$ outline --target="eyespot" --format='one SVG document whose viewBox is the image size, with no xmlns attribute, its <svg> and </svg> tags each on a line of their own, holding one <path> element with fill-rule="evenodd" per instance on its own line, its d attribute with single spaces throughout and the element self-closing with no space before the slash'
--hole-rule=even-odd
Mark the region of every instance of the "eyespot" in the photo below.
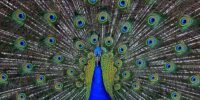
<svg viewBox="0 0 200 100">
<path fill-rule="evenodd" d="M 82 16 L 77 16 L 74 20 L 74 27 L 78 29 L 82 29 L 85 28 L 86 24 L 86 18 Z"/>
<path fill-rule="evenodd" d="M 118 8 L 120 9 L 124 9 L 128 8 L 129 4 L 130 4 L 130 0 L 118 0 L 117 5 Z"/>
<path fill-rule="evenodd" d="M 121 54 L 125 54 L 127 50 L 127 46 L 125 45 L 120 45 L 118 48 L 118 53 Z"/>
<path fill-rule="evenodd" d="M 80 79 L 83 80 L 85 79 L 85 74 L 83 73 L 82 72 L 79 76 Z"/>
<path fill-rule="evenodd" d="M 38 85 L 43 85 L 41 84 L 45 83 L 46 79 L 45 75 L 39 74 L 41 75 L 37 75 L 36 78 L 36 80 Z"/>
<path fill-rule="evenodd" d="M 15 11 L 12 15 L 12 19 L 17 23 L 21 25 L 23 25 L 25 20 L 26 20 L 26 13 L 19 9 Z"/>
<path fill-rule="evenodd" d="M 105 24 L 109 21 L 109 17 L 110 17 L 108 13 L 103 11 L 103 12 L 98 13 L 97 15 L 97 19 L 100 24 Z"/>
<path fill-rule="evenodd" d="M 49 12 L 45 14 L 44 17 L 49 24 L 51 24 L 55 23 L 58 19 L 57 15 L 55 15 L 57 14 L 53 12 Z"/>
<path fill-rule="evenodd" d="M 150 37 L 146 40 L 146 45 L 150 47 L 150 48 L 154 48 L 159 45 L 159 40 L 156 38 L 152 36 Z"/>
<path fill-rule="evenodd" d="M 64 58 L 62 55 L 56 54 L 55 56 L 54 54 L 53 61 L 54 63 L 59 64 L 62 62 L 63 62 Z"/>
<path fill-rule="evenodd" d="M 200 77 L 198 76 L 194 75 L 190 77 L 190 82 L 192 85 L 193 86 L 199 86 L 200 84 Z"/>
<path fill-rule="evenodd" d="M 152 13 L 148 15 L 147 20 L 147 25 L 151 27 L 153 27 L 157 26 L 160 22 L 161 20 L 161 16 L 159 14 L 155 13 Z"/>
<path fill-rule="evenodd" d="M 56 43 L 56 38 L 52 36 L 48 36 L 45 40 L 46 41 L 44 41 L 46 46 L 51 47 L 55 45 Z"/>
<path fill-rule="evenodd" d="M 16 39 L 14 44 L 16 49 L 20 50 L 21 51 L 25 50 L 25 49 L 27 46 L 26 40 L 22 37 L 20 37 Z"/>
<path fill-rule="evenodd" d="M 121 88 L 121 84 L 118 83 L 114 85 L 114 89 L 115 91 L 119 91 Z"/>
<path fill-rule="evenodd" d="M 76 72 L 74 68 L 69 68 L 67 71 L 67 75 L 71 77 L 73 77 L 74 76 Z"/>
<path fill-rule="evenodd" d="M 132 83 L 132 89 L 135 91 L 139 91 L 141 87 L 141 86 L 140 82 L 136 82 Z"/>
<path fill-rule="evenodd" d="M 127 21 L 128 22 L 123 22 L 121 23 L 119 28 L 121 33 L 130 33 L 132 29 L 132 24 L 131 23 Z"/>
<path fill-rule="evenodd" d="M 141 58 L 137 59 L 136 58 L 135 64 L 137 67 L 142 68 L 146 68 L 147 67 L 147 63 L 146 60 L 145 60 Z"/>
<path fill-rule="evenodd" d="M 55 86 L 55 90 L 59 90 L 59 91 L 63 89 L 63 84 L 64 83 L 59 82 L 55 83 L 54 88 Z"/>
<path fill-rule="evenodd" d="M 26 18 L 26 14 L 24 12 L 20 12 L 19 14 L 18 12 L 18 19 L 24 21 Z"/>
<path fill-rule="evenodd" d="M 2 81 L 7 81 L 8 77 L 7 74 L 3 73 L 1 75 L 1 79 L 0 84 L 1 82 Z"/>
<path fill-rule="evenodd" d="M 106 37 L 105 40 L 105 45 L 109 47 L 113 45 L 113 38 L 111 37 Z"/>
<path fill-rule="evenodd" d="M 131 75 L 130 71 L 124 71 L 122 74 L 122 78 L 126 80 L 130 78 L 131 76 Z"/>
<path fill-rule="evenodd" d="M 94 5 L 98 3 L 98 0 L 87 0 L 89 4 Z"/>
<path fill-rule="evenodd" d="M 180 100 L 181 98 L 181 94 L 178 92 L 175 91 L 171 92 L 171 99 L 174 100 Z"/>
<path fill-rule="evenodd" d="M 26 63 L 22 65 L 22 69 L 23 73 L 31 73 L 32 69 L 33 69 L 33 65 L 30 63 Z"/>
<path fill-rule="evenodd" d="M 117 59 L 114 63 L 115 66 L 119 68 L 120 66 L 121 68 L 123 63 L 121 59 Z"/>
<path fill-rule="evenodd" d="M 188 48 L 186 44 L 184 43 L 179 43 L 175 45 L 175 49 L 176 55 L 180 56 L 186 54 L 187 54 L 188 50 Z"/>
<path fill-rule="evenodd" d="M 166 62 L 164 65 L 164 70 L 167 72 L 171 72 L 169 73 L 174 72 L 175 72 L 176 68 L 176 64 L 172 62 Z"/>
<path fill-rule="evenodd" d="M 44 75 L 40 75 L 40 78 L 39 78 L 42 82 L 45 78 L 45 76 Z"/>
<path fill-rule="evenodd" d="M 79 64 L 82 65 L 88 64 L 87 63 L 87 59 L 85 57 L 81 57 L 79 60 Z"/>
<path fill-rule="evenodd" d="M 153 84 L 157 83 L 159 81 L 159 77 L 157 73 L 149 75 L 149 81 Z"/>
<path fill-rule="evenodd" d="M 98 40 L 98 35 L 91 35 L 90 39 L 90 43 L 93 44 L 97 44 Z"/>
<path fill-rule="evenodd" d="M 18 99 L 16 100 L 26 100 L 26 94 L 24 93 L 19 93 L 17 96 Z"/>
<path fill-rule="evenodd" d="M 190 16 L 186 15 L 182 17 L 181 17 L 179 21 L 179 25 L 182 27 L 189 27 L 193 24 L 193 20 Z"/>
<path fill-rule="evenodd" d="M 77 41 L 75 44 L 77 49 L 79 50 L 83 50 L 85 48 L 85 44 L 81 41 Z"/>
</svg>

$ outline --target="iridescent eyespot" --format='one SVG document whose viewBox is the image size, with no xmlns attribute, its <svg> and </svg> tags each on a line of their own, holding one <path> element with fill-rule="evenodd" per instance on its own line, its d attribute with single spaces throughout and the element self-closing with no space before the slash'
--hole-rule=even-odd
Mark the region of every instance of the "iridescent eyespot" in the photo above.
<svg viewBox="0 0 200 100">
<path fill-rule="evenodd" d="M 106 37 L 105 40 L 105 45 L 108 46 L 108 47 L 113 45 L 113 41 L 114 42 L 112 37 Z"/>
<path fill-rule="evenodd" d="M 18 19 L 23 20 L 21 21 L 25 20 L 26 16 L 27 15 L 23 12 L 22 12 L 18 14 Z"/>
<path fill-rule="evenodd" d="M 118 53 L 121 54 L 125 54 L 127 50 L 127 46 L 125 45 L 120 45 L 118 48 Z"/>
<path fill-rule="evenodd" d="M 150 84 L 154 84 L 158 82 L 159 81 L 159 77 L 157 73 L 149 75 L 149 81 L 152 83 Z"/>
<path fill-rule="evenodd" d="M 75 44 L 76 48 L 79 50 L 83 50 L 85 48 L 85 44 L 81 41 L 77 41 Z"/>
<path fill-rule="evenodd" d="M 122 65 L 123 63 L 121 59 L 117 59 L 114 63 L 115 66 L 118 67 L 122 67 Z"/>
<path fill-rule="evenodd" d="M 147 63 L 146 60 L 145 60 L 141 58 L 137 59 L 136 58 L 135 64 L 137 67 L 142 68 L 146 68 L 147 67 Z"/>
<path fill-rule="evenodd" d="M 120 9 L 124 9 L 128 8 L 128 7 L 130 4 L 130 0 L 118 0 L 117 3 L 117 7 Z"/>
<path fill-rule="evenodd" d="M 24 93 L 19 93 L 17 96 L 17 100 L 26 100 L 26 94 Z"/>
<path fill-rule="evenodd" d="M 119 27 L 121 33 L 130 33 L 132 31 L 133 25 L 132 26 L 131 22 L 127 22 L 129 21 L 125 22 L 122 22 Z"/>
<path fill-rule="evenodd" d="M 98 0 L 87 0 L 89 4 L 94 5 L 98 3 Z"/>
<path fill-rule="evenodd" d="M 21 25 L 23 25 L 25 20 L 26 20 L 26 13 L 25 13 L 21 10 L 19 9 L 15 11 L 12 15 L 12 19 L 17 23 Z"/>
<path fill-rule="evenodd" d="M 88 64 L 87 63 L 87 59 L 85 57 L 81 57 L 80 59 L 79 57 L 79 64 L 82 65 Z"/>
<path fill-rule="evenodd" d="M 121 89 L 121 84 L 117 83 L 118 84 L 114 84 L 114 90 L 117 91 Z"/>
<path fill-rule="evenodd" d="M 27 46 L 26 40 L 22 37 L 20 37 L 16 39 L 14 44 L 15 48 L 21 51 L 25 50 Z"/>
<path fill-rule="evenodd" d="M 40 78 L 39 78 L 42 82 L 45 78 L 45 76 L 44 75 L 40 75 Z"/>
<path fill-rule="evenodd" d="M 59 64 L 63 62 L 64 61 L 64 57 L 62 55 L 56 54 L 55 56 L 54 54 L 53 61 L 54 63 Z"/>
<path fill-rule="evenodd" d="M 93 44 L 97 44 L 98 42 L 98 35 L 94 34 L 95 35 L 91 35 L 90 39 L 90 43 Z"/>
<path fill-rule="evenodd" d="M 186 44 L 184 43 L 179 43 L 175 45 L 175 52 L 177 56 L 181 56 L 187 54 L 188 52 L 188 48 Z"/>
<path fill-rule="evenodd" d="M 174 91 L 172 92 L 171 93 L 171 99 L 174 100 L 181 100 L 181 94 L 178 92 Z"/>
<path fill-rule="evenodd" d="M 45 38 L 44 42 L 46 46 L 51 47 L 55 45 L 56 43 L 56 38 L 52 36 L 47 36 L 49 37 Z"/>
<path fill-rule="evenodd" d="M 159 14 L 155 13 L 152 13 L 148 15 L 147 20 L 147 25 L 151 27 L 153 27 L 157 26 L 160 22 L 161 20 L 161 16 Z"/>
<path fill-rule="evenodd" d="M 63 89 L 63 83 L 59 82 L 57 82 L 57 84 L 56 82 L 54 86 L 55 90 L 60 91 Z"/>
<path fill-rule="evenodd" d="M 135 91 L 139 91 L 141 87 L 141 86 L 140 82 L 136 82 L 132 83 L 132 89 Z"/>
<path fill-rule="evenodd" d="M 36 75 L 36 81 L 38 85 L 41 85 L 45 83 L 46 79 L 45 75 L 39 74 L 41 75 Z"/>
<path fill-rule="evenodd" d="M 181 17 L 179 21 L 179 24 L 180 26 L 188 28 L 189 27 L 193 24 L 193 20 L 190 16 L 186 15 L 182 17 Z"/>
<path fill-rule="evenodd" d="M 190 77 L 190 82 L 192 85 L 193 86 L 199 86 L 200 84 L 200 77 L 196 75 L 194 75 Z"/>
<path fill-rule="evenodd" d="M 146 45 L 150 47 L 150 48 L 154 48 L 159 45 L 159 40 L 156 38 L 152 36 L 150 37 L 146 40 Z"/>
<path fill-rule="evenodd" d="M 69 68 L 67 71 L 67 75 L 71 77 L 73 77 L 74 76 L 76 72 L 74 68 Z"/>
<path fill-rule="evenodd" d="M 56 14 L 57 13 L 51 12 L 49 12 L 45 14 L 44 17 L 48 22 L 50 24 L 52 24 L 56 22 L 58 18 Z"/>
<path fill-rule="evenodd" d="M 130 71 L 125 71 L 123 72 L 122 73 L 122 79 L 125 79 L 126 80 L 130 78 L 131 76 L 131 75 Z"/>
<path fill-rule="evenodd" d="M 164 65 L 164 70 L 167 72 L 171 72 L 169 73 L 174 72 L 176 71 L 176 64 L 172 62 L 166 62 Z"/>
<path fill-rule="evenodd" d="M 110 19 L 110 15 L 106 12 L 103 11 L 103 12 L 98 13 L 97 15 L 97 19 L 100 24 L 104 24 L 108 23 L 109 19 Z"/>
<path fill-rule="evenodd" d="M 82 29 L 85 28 L 86 24 L 86 18 L 82 16 L 77 16 L 74 20 L 74 27 L 78 29 Z"/>
<path fill-rule="evenodd" d="M 30 63 L 26 63 L 22 65 L 22 69 L 23 73 L 31 73 L 32 69 L 33 69 L 33 65 Z"/>
<path fill-rule="evenodd" d="M 1 79 L 2 81 L 6 81 L 8 77 L 7 74 L 3 73 L 1 75 Z"/>
</svg>

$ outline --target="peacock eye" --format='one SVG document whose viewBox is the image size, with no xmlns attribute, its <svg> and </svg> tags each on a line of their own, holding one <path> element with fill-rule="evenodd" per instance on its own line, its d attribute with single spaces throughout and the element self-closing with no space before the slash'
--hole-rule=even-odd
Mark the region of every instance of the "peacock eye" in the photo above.
<svg viewBox="0 0 200 100">
<path fill-rule="evenodd" d="M 130 33 L 132 30 L 133 26 L 131 22 L 127 21 L 123 22 L 122 21 L 119 25 L 120 32 L 123 33 Z"/>
<path fill-rule="evenodd" d="M 130 0 L 118 0 L 117 2 L 117 6 L 118 8 L 123 10 L 128 8 L 130 4 Z"/>
<path fill-rule="evenodd" d="M 74 68 L 69 68 L 67 71 L 67 75 L 71 77 L 73 77 L 74 76 L 76 72 Z"/>
<path fill-rule="evenodd" d="M 58 54 L 57 54 L 53 56 L 53 62 L 57 64 L 59 64 L 63 62 L 64 58 L 62 55 Z"/>
<path fill-rule="evenodd" d="M 8 78 L 7 74 L 3 73 L 1 75 L 1 80 L 6 81 Z"/>
<path fill-rule="evenodd" d="M 171 99 L 174 100 L 180 100 L 181 98 L 181 94 L 178 92 L 175 91 L 171 92 Z"/>
<path fill-rule="evenodd" d="M 74 23 L 74 27 L 78 29 L 82 29 L 85 28 L 86 24 L 86 18 L 83 16 L 77 16 L 76 18 L 75 16 Z"/>
<path fill-rule="evenodd" d="M 108 46 L 108 47 L 113 45 L 113 38 L 112 37 L 109 37 L 105 38 L 105 45 Z"/>
<path fill-rule="evenodd" d="M 184 43 L 179 43 L 175 45 L 175 51 L 176 55 L 180 56 L 184 55 L 188 53 L 188 48 L 186 44 Z"/>
<path fill-rule="evenodd" d="M 194 75 L 190 77 L 190 82 L 192 86 L 199 86 L 200 82 L 200 77 L 198 75 Z"/>
<path fill-rule="evenodd" d="M 27 46 L 26 40 L 22 37 L 18 37 L 15 41 L 14 45 L 16 49 L 20 50 L 21 51 L 25 50 Z"/>
<path fill-rule="evenodd" d="M 26 100 L 26 94 L 24 93 L 20 93 L 20 95 L 19 93 L 17 97 L 18 99 L 16 100 L 20 99 L 18 100 Z"/>
<path fill-rule="evenodd" d="M 98 35 L 94 34 L 95 35 L 91 35 L 90 39 L 90 43 L 93 44 L 97 44 L 98 40 Z"/>
<path fill-rule="evenodd" d="M 90 5 L 94 5 L 98 3 L 98 0 L 87 0 Z"/>
<path fill-rule="evenodd" d="M 75 44 L 76 48 L 79 50 L 83 50 L 85 48 L 85 44 L 81 41 L 77 41 Z"/>
<path fill-rule="evenodd" d="M 146 43 L 147 46 L 151 48 L 154 48 L 158 46 L 159 45 L 159 41 L 156 37 L 150 36 L 152 37 L 147 38 Z"/>
<path fill-rule="evenodd" d="M 156 13 L 150 13 L 147 18 L 147 25 L 154 28 L 154 27 L 159 26 L 157 25 L 161 22 L 161 18 L 162 19 L 160 15 Z"/>
<path fill-rule="evenodd" d="M 135 60 L 135 65 L 140 68 L 146 68 L 147 67 L 147 63 L 145 59 L 141 58 L 139 58 Z"/>
<path fill-rule="evenodd" d="M 176 71 L 176 64 L 172 62 L 166 62 L 164 65 L 164 70 L 167 72 L 171 73 Z"/>
<path fill-rule="evenodd" d="M 149 81 L 152 83 L 150 84 L 155 84 L 159 82 L 159 77 L 157 73 L 149 75 Z"/>
<path fill-rule="evenodd" d="M 110 16 L 107 12 L 101 11 L 103 12 L 99 12 L 97 15 L 97 20 L 100 24 L 104 24 L 108 23 Z"/>
<path fill-rule="evenodd" d="M 125 45 L 120 45 L 118 48 L 118 53 L 121 54 L 125 54 L 127 50 L 127 46 Z"/>
</svg>

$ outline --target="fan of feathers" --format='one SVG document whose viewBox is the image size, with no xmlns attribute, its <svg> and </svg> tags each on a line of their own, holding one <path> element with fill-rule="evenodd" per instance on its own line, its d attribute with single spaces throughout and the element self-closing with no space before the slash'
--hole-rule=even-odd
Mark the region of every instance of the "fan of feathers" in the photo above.
<svg viewBox="0 0 200 100">
<path fill-rule="evenodd" d="M 95 65 L 98 59 L 100 60 L 102 72 L 100 75 L 103 79 L 104 87 L 112 100 L 200 100 L 200 5 L 200 0 L 0 0 L 0 100 L 83 100 L 88 99 L 93 100 L 89 97 L 92 93 L 92 84 L 94 80 Z M 102 52 L 96 52 L 95 49 L 100 49 Z"/>
</svg>

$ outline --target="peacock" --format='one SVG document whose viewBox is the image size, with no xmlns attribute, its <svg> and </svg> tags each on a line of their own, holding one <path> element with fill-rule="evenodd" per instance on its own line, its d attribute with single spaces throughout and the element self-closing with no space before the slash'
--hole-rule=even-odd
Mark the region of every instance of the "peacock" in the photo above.
<svg viewBox="0 0 200 100">
<path fill-rule="evenodd" d="M 200 5 L 200 0 L 0 0 L 0 100 L 200 100 Z"/>
</svg>

